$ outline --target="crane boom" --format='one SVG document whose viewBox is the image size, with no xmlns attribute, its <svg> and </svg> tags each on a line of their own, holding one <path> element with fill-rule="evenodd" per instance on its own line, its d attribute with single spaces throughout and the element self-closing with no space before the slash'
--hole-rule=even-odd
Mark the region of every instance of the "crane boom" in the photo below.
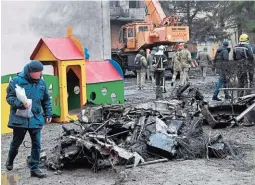
<svg viewBox="0 0 255 185">
<path fill-rule="evenodd" d="M 161 5 L 158 0 L 145 0 L 145 5 L 147 9 L 147 16 L 150 16 L 150 18 L 153 22 L 154 25 L 158 26 L 162 25 L 163 21 L 166 19 L 166 15 L 163 10 L 161 6 Z"/>
<path fill-rule="evenodd" d="M 119 38 L 119 42 L 117 46 L 117 52 L 112 50 L 113 51 L 112 55 L 115 60 L 117 60 L 124 70 L 127 69 L 131 70 L 135 69 L 134 63 L 134 59 L 138 51 L 142 49 L 145 50 L 150 49 L 156 46 L 163 45 L 169 46 L 167 52 L 170 52 L 174 50 L 177 43 L 181 43 L 189 41 L 189 27 L 180 25 L 178 19 L 177 15 L 166 16 L 165 12 L 164 12 L 159 0 L 144 0 L 146 8 L 146 21 L 128 23 L 122 26 L 120 30 Z"/>
</svg>

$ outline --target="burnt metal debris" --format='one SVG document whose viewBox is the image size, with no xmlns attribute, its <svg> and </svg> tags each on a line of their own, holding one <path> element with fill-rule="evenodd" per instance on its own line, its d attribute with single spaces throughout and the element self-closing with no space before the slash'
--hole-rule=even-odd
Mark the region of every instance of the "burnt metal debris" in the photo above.
<svg viewBox="0 0 255 185">
<path fill-rule="evenodd" d="M 242 98 L 234 105 L 222 105 L 213 107 L 208 105 L 203 96 L 197 89 L 191 88 L 189 83 L 187 86 L 178 88 L 175 97 L 167 101 L 157 101 L 136 105 L 135 107 L 118 105 L 92 106 L 81 111 L 79 115 L 79 121 L 72 125 L 62 126 L 63 132 L 47 161 L 46 166 L 53 170 L 59 170 L 73 164 L 89 167 L 95 172 L 102 169 L 109 168 L 114 168 L 118 165 L 122 165 L 127 168 L 159 162 L 164 162 L 173 159 L 192 159 L 206 157 L 224 157 L 227 155 L 236 155 L 234 148 L 219 135 L 215 136 L 209 136 L 203 132 L 202 124 L 206 122 L 214 128 L 221 126 L 243 121 L 245 116 L 249 113 L 254 105 L 254 96 L 250 96 L 246 102 Z M 242 115 L 241 119 L 239 115 Z"/>
</svg>

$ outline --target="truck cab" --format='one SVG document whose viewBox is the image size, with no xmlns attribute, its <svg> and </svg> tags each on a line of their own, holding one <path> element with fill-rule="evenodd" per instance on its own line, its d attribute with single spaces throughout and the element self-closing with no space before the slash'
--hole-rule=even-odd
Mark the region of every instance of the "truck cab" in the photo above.
<svg viewBox="0 0 255 185">
<path fill-rule="evenodd" d="M 136 52 L 148 42 L 145 36 L 149 34 L 149 26 L 147 23 L 143 22 L 136 22 L 134 23 L 127 24 L 123 26 L 122 26 L 120 31 L 119 38 L 119 48 L 123 49 L 125 53 L 126 52 Z"/>
</svg>

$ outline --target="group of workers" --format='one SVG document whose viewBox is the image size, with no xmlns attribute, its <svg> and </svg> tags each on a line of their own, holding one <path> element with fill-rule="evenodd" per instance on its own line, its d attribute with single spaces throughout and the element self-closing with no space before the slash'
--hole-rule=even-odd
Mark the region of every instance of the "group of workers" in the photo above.
<svg viewBox="0 0 255 185">
<path fill-rule="evenodd" d="M 162 93 L 166 93 L 165 82 L 165 70 L 167 65 L 167 61 L 168 61 L 167 57 L 164 53 L 166 49 L 163 45 L 162 45 L 157 48 L 158 47 L 153 47 L 146 59 L 145 51 L 141 49 L 137 55 L 136 54 L 135 61 L 140 60 L 141 66 L 140 68 L 136 70 L 137 74 L 137 83 L 139 90 L 142 90 L 144 87 L 146 73 L 147 71 L 147 78 L 150 79 L 153 84 L 155 83 L 156 87 L 156 99 L 162 99 L 163 97 Z M 173 76 L 171 85 L 173 86 L 176 79 L 177 74 L 179 71 L 181 78 L 181 85 L 185 85 L 189 79 L 188 74 L 189 69 L 191 66 L 191 54 L 188 49 L 188 45 L 184 43 L 183 48 L 180 47 L 174 56 L 173 69 Z"/>
<path fill-rule="evenodd" d="M 165 69 L 168 61 L 167 57 L 164 53 L 166 48 L 162 45 L 158 47 L 153 47 L 146 59 L 145 50 L 140 50 L 138 54 L 135 56 L 135 62 L 137 59 L 141 61 L 141 68 L 137 70 L 137 84 L 140 91 L 144 88 L 146 72 L 147 74 L 147 79 L 151 79 L 151 82 L 156 85 L 156 99 L 162 99 L 163 97 L 162 93 L 166 92 L 165 85 Z M 247 86 L 251 89 L 253 81 L 254 58 L 252 49 L 249 43 L 249 38 L 247 34 L 242 34 L 239 39 L 239 43 L 234 47 L 233 54 L 233 60 L 238 61 L 238 68 L 236 73 L 238 80 L 238 88 L 243 88 Z M 192 60 L 190 51 L 188 49 L 188 44 L 180 45 L 179 46 L 172 58 L 172 67 L 173 73 L 172 77 L 171 86 L 174 86 L 176 79 L 177 74 L 180 73 L 180 85 L 183 86 L 188 82 L 189 78 L 188 72 L 191 67 Z M 203 82 L 205 82 L 206 78 L 207 69 L 210 63 L 213 66 L 225 63 L 229 61 L 229 54 L 230 50 L 228 41 L 224 41 L 222 46 L 216 52 L 214 61 L 211 56 L 208 54 L 206 46 L 202 52 L 197 53 L 196 59 L 201 69 Z M 230 82 L 230 78 L 227 74 L 228 69 L 217 67 L 217 71 L 219 75 L 219 79 L 216 85 L 216 88 L 213 95 L 212 100 L 221 101 L 218 97 L 219 91 L 222 86 L 225 88 L 229 87 Z M 225 99 L 230 99 L 231 97 L 226 89 L 225 92 Z M 240 96 L 244 96 L 244 91 L 240 90 L 238 94 Z"/>
<path fill-rule="evenodd" d="M 234 75 L 236 75 L 238 80 L 238 88 L 243 88 L 247 87 L 248 89 L 252 87 L 253 83 L 254 67 L 254 61 L 253 50 L 249 43 L 249 38 L 247 34 L 242 34 L 239 39 L 239 43 L 233 48 L 233 60 L 238 62 L 237 63 L 235 70 L 237 71 L 228 71 L 228 65 L 222 65 L 223 63 L 228 64 L 230 60 L 229 59 L 230 48 L 228 48 L 229 44 L 226 40 L 223 42 L 223 46 L 216 51 L 215 62 L 216 65 L 219 64 L 217 69 L 219 73 L 219 79 L 216 85 L 216 88 L 212 99 L 217 101 L 221 101 L 222 100 L 218 98 L 219 89 L 223 86 L 224 88 L 229 87 L 230 82 L 230 78 Z M 230 99 L 231 97 L 226 89 L 225 91 L 224 89 L 225 99 Z M 245 91 L 242 89 L 240 89 L 239 93 L 238 91 L 238 97 L 243 96 Z M 250 94 L 250 91 L 247 91 L 246 94 Z M 221 66 L 225 66 L 226 67 L 221 67 Z M 232 68 L 233 70 L 233 65 Z"/>
</svg>

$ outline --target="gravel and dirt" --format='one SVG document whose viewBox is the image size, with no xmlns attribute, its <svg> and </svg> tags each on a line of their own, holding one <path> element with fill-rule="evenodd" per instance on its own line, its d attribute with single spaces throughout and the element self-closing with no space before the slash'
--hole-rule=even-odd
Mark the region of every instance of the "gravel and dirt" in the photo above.
<svg viewBox="0 0 255 185">
<path fill-rule="evenodd" d="M 255 185 L 255 127 L 241 127 L 218 129 L 212 129 L 208 126 L 202 126 L 205 132 L 213 134 L 219 133 L 223 135 L 224 139 L 237 143 L 241 152 L 238 160 L 230 157 L 223 159 L 203 159 L 176 161 L 177 160 L 139 167 L 132 169 L 125 170 L 127 177 L 122 183 L 128 185 L 138 185 L 142 184 L 153 185 L 225 185 Z M 109 185 L 113 184 L 121 178 L 119 173 L 116 173 L 112 170 L 105 170 L 94 173 L 89 169 L 80 167 L 76 169 L 63 170 L 60 175 L 48 170 L 48 177 L 43 179 L 31 178 L 29 169 L 26 164 L 26 158 L 30 153 L 30 149 L 26 148 L 22 145 L 20 148 L 19 153 L 15 160 L 13 172 L 6 172 L 5 165 L 10 143 L 12 138 L 12 134 L 2 135 L 2 152 L 1 165 L 2 175 L 7 173 L 8 176 L 15 176 L 19 178 L 18 184 L 23 185 L 93 185 Z M 155 93 L 152 86 L 148 81 L 144 90 L 139 92 L 136 88 L 136 79 L 130 78 L 124 80 L 125 88 L 125 96 L 127 104 L 134 104 L 152 101 L 155 99 Z M 60 124 L 47 124 L 43 129 L 42 134 L 42 147 L 48 154 L 56 143 L 56 139 L 61 135 L 62 129 Z M 200 74 L 191 70 L 191 74 L 195 74 L 190 79 L 193 86 L 198 87 L 208 100 L 211 98 L 218 76 L 208 76 L 206 82 L 202 84 Z M 166 83 L 167 91 L 166 96 L 168 96 L 172 89 L 168 80 Z M 25 140 L 30 141 L 28 133 Z"/>
</svg>

